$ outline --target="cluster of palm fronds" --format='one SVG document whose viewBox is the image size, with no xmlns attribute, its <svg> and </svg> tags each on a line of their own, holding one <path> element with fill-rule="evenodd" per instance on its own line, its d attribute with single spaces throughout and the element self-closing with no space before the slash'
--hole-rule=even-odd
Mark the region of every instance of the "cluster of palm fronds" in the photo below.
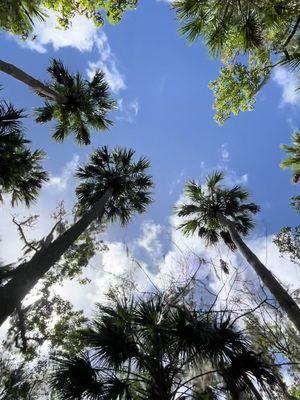
<svg viewBox="0 0 300 400">
<path fill-rule="evenodd" d="M 237 1 L 227 0 L 222 1 L 216 0 L 176 0 L 172 4 L 182 25 L 181 30 L 183 34 L 187 36 L 189 40 L 193 41 L 200 37 L 202 37 L 211 54 L 216 57 L 220 56 L 225 63 L 236 64 L 238 56 L 249 55 L 249 65 L 259 65 L 262 77 L 262 84 L 269 74 L 275 61 L 277 65 L 283 65 L 293 70 L 298 69 L 300 62 L 300 9 L 299 2 L 295 0 L 283 1 L 273 1 L 267 0 L 255 1 L 241 0 Z"/>
<path fill-rule="evenodd" d="M 108 188 L 112 188 L 113 192 L 109 202 L 106 207 L 106 220 L 114 220 L 119 219 L 123 225 L 129 222 L 133 212 L 142 213 L 151 202 L 151 195 L 149 191 L 153 185 L 151 177 L 145 173 L 150 166 L 149 160 L 142 157 L 135 161 L 134 156 L 135 152 L 131 149 L 114 148 L 111 152 L 106 145 L 91 154 L 89 162 L 86 166 L 78 168 L 76 176 L 82 181 L 75 190 L 78 198 L 78 210 L 79 214 L 94 204 Z"/>
<path fill-rule="evenodd" d="M 41 168 L 41 161 L 46 154 L 41 150 L 31 151 L 27 146 L 29 141 L 24 138 L 21 120 L 24 117 L 23 110 L 17 110 L 11 105 L 3 101 L 0 105 L 0 199 L 2 202 L 4 193 L 11 193 L 12 204 L 24 201 L 27 205 L 36 198 L 43 182 L 47 181 L 47 173 Z"/>
<path fill-rule="evenodd" d="M 177 208 L 177 212 L 178 216 L 188 218 L 178 227 L 183 230 L 184 234 L 189 235 L 197 233 L 199 237 L 204 238 L 208 245 L 213 245 L 222 240 L 233 250 L 236 248 L 229 233 L 220 220 L 220 215 L 229 217 L 234 224 L 236 229 L 241 234 L 246 236 L 253 227 L 253 222 L 251 216 L 259 211 L 259 206 L 248 201 L 249 193 L 239 185 L 229 188 L 223 186 L 224 175 L 221 171 L 216 171 L 207 177 L 206 184 L 202 186 L 194 181 L 191 181 L 186 184 L 186 194 L 188 202 L 181 205 Z"/>
<path fill-rule="evenodd" d="M 58 60 L 53 59 L 48 71 L 52 79 L 48 86 L 57 93 L 57 101 L 45 101 L 45 105 L 36 110 L 37 118 L 37 122 L 44 123 L 55 119 L 58 121 L 53 134 L 54 140 L 63 141 L 72 131 L 75 135 L 77 143 L 86 145 L 90 143 L 90 129 L 103 130 L 108 129 L 112 122 L 106 118 L 107 112 L 115 107 L 115 102 L 110 99 L 109 87 L 105 80 L 104 72 L 100 71 L 96 72 L 91 81 L 85 79 L 78 73 L 72 76 L 64 65 Z"/>
<path fill-rule="evenodd" d="M 221 313 L 217 316 L 212 313 L 205 313 L 178 303 L 174 304 L 165 296 L 156 294 L 142 299 L 122 298 L 107 306 L 98 306 L 97 316 L 88 329 L 82 333 L 88 347 L 86 351 L 81 354 L 55 358 L 56 369 L 53 375 L 52 384 L 61 399 L 137 399 L 171 400 L 176 399 L 201 398 L 197 380 L 205 376 L 211 376 L 217 383 L 213 391 L 228 393 L 233 396 L 244 392 L 252 396 L 257 386 L 262 392 L 270 390 L 270 385 L 276 386 L 277 379 L 273 369 L 264 360 L 262 356 L 252 351 L 249 341 L 243 332 L 232 326 L 229 316 Z"/>
</svg>

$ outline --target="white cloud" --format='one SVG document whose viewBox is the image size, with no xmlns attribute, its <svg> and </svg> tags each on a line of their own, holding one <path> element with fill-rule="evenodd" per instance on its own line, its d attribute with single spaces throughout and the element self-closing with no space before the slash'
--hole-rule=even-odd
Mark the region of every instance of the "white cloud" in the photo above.
<svg viewBox="0 0 300 400">
<path fill-rule="evenodd" d="M 78 166 L 79 159 L 79 155 L 75 154 L 74 153 L 72 160 L 68 162 L 64 168 L 63 167 L 61 175 L 57 176 L 50 176 L 50 178 L 48 182 L 47 182 L 45 186 L 48 187 L 53 187 L 53 186 L 57 188 L 57 190 L 61 191 L 66 189 L 69 181 L 73 176 L 75 171 Z"/>
<path fill-rule="evenodd" d="M 136 100 L 134 100 L 130 102 L 128 106 L 129 110 L 132 111 L 133 115 L 136 116 L 138 115 L 140 108 L 139 102 Z"/>
<path fill-rule="evenodd" d="M 89 62 L 88 65 L 87 74 L 90 80 L 91 80 L 97 71 L 98 70 L 102 70 L 105 74 L 106 79 L 111 89 L 114 93 L 118 93 L 121 90 L 126 89 L 125 81 L 123 77 L 117 68 L 114 60 L 104 62 L 101 58 L 101 53 L 100 58 L 97 62 Z"/>
<path fill-rule="evenodd" d="M 99 56 L 98 60 L 89 62 L 87 72 L 89 79 L 92 79 L 97 69 L 103 70 L 106 76 L 107 81 L 112 91 L 117 93 L 121 90 L 126 88 L 124 78 L 118 69 L 116 58 L 112 51 L 105 33 L 97 28 L 91 20 L 83 16 L 75 16 L 72 21 L 69 28 L 66 31 L 58 27 L 55 12 L 48 12 L 49 17 L 44 21 L 35 21 L 34 40 L 30 39 L 24 41 L 16 39 L 21 46 L 33 50 L 43 53 L 47 52 L 48 46 L 52 46 L 55 51 L 67 47 L 72 47 L 81 52 L 90 52 L 96 48 Z"/>
<path fill-rule="evenodd" d="M 163 234 L 164 229 L 162 225 L 156 224 L 150 221 L 145 221 L 142 226 L 142 234 L 137 240 L 137 245 L 145 250 L 156 260 L 162 256 L 162 244 L 159 237 Z"/>
<path fill-rule="evenodd" d="M 134 121 L 138 114 L 140 109 L 140 105 L 137 99 L 133 100 L 128 103 L 125 103 L 123 99 L 119 99 L 118 102 L 118 106 L 119 114 L 116 118 L 119 120 L 124 120 L 130 123 L 134 122 Z"/>
<path fill-rule="evenodd" d="M 180 173 L 177 179 L 176 179 L 170 184 L 169 195 L 171 195 L 173 194 L 176 187 L 182 182 L 185 175 L 185 170 L 183 169 Z M 204 163 L 203 166 L 204 168 Z M 201 163 L 202 165 L 202 162 Z M 202 169 L 202 166 L 201 167 Z"/>
<path fill-rule="evenodd" d="M 48 234 L 54 223 L 53 219 L 51 219 L 51 215 L 55 210 L 59 202 L 62 202 L 62 191 L 64 191 L 63 196 L 64 203 L 67 209 L 73 207 L 73 192 L 73 187 L 75 182 L 71 179 L 78 164 L 79 156 L 74 154 L 72 158 L 62 169 L 61 175 L 57 176 L 50 176 L 50 181 L 45 184 L 36 202 L 29 208 L 22 204 L 16 207 L 11 207 L 9 194 L 4 199 L 4 204 L 0 204 L 0 218 L 1 222 L 0 229 L 0 252 L 1 256 L 0 261 L 6 263 L 16 262 L 23 254 L 22 250 L 23 244 L 19 238 L 17 228 L 12 222 L 12 217 L 16 216 L 17 220 L 23 220 L 32 215 L 38 215 L 40 217 L 36 225 L 32 229 L 28 229 L 28 237 L 33 238 L 40 239 Z"/>
<path fill-rule="evenodd" d="M 95 40 L 95 44 L 98 50 L 99 58 L 97 61 L 88 63 L 87 75 L 91 81 L 97 70 L 103 70 L 106 76 L 106 79 L 111 89 L 114 93 L 118 93 L 121 90 L 126 89 L 124 78 L 117 68 L 116 64 L 116 60 L 114 55 L 108 42 L 108 39 L 105 33 L 101 31 L 97 33 L 97 36 Z"/>
<path fill-rule="evenodd" d="M 73 19 L 69 29 L 65 30 L 58 27 L 56 16 L 55 12 L 47 12 L 48 16 L 45 21 L 36 20 L 35 25 L 34 34 L 35 40 L 29 39 L 25 41 L 17 40 L 23 46 L 42 53 L 47 52 L 47 46 L 51 45 L 55 51 L 65 47 L 72 47 L 82 52 L 91 51 L 97 38 L 97 29 L 92 21 L 83 16 L 75 16 Z"/>
<path fill-rule="evenodd" d="M 230 155 L 229 151 L 227 147 L 227 143 L 225 143 L 221 145 L 221 158 L 222 162 L 224 162 L 225 163 L 230 161 Z"/>
<path fill-rule="evenodd" d="M 275 71 L 273 77 L 274 81 L 282 88 L 282 94 L 280 106 L 283 106 L 287 104 L 294 105 L 300 105 L 300 95 L 296 92 L 297 86 L 297 79 L 295 74 L 282 67 L 275 68 Z"/>
</svg>

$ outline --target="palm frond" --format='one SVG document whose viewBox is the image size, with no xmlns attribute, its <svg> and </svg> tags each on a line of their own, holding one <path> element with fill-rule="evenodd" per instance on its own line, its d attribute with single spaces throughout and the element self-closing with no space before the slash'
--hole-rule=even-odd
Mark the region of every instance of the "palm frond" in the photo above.
<svg viewBox="0 0 300 400">
<path fill-rule="evenodd" d="M 91 81 L 86 80 L 79 74 L 71 74 L 60 60 L 53 59 L 48 69 L 51 79 L 49 86 L 57 95 L 55 100 L 46 100 L 44 106 L 36 109 L 36 121 L 42 123 L 56 120 L 57 124 L 54 128 L 53 138 L 58 141 L 62 141 L 73 132 L 74 133 L 76 142 L 80 145 L 88 145 L 90 142 L 90 130 L 105 131 L 112 125 L 112 121 L 106 116 L 110 111 L 115 109 L 116 105 L 115 101 L 111 99 L 109 88 L 102 71 L 97 71 Z"/>
<path fill-rule="evenodd" d="M 204 238 L 206 245 L 214 245 L 221 240 L 232 250 L 237 250 L 230 235 L 220 221 L 219 215 L 222 215 L 234 222 L 235 227 L 240 234 L 246 235 L 254 226 L 251 216 L 259 211 L 259 206 L 254 203 L 248 202 L 249 197 L 249 193 L 239 185 L 228 188 L 220 184 L 226 176 L 220 171 L 215 171 L 206 178 L 206 184 L 207 190 L 201 188 L 201 186 L 193 181 L 186 182 L 186 194 L 188 198 L 188 202 L 181 204 L 174 209 L 178 216 L 184 219 L 184 222 L 180 223 L 178 228 L 182 230 L 185 235 L 192 235 L 197 233 L 199 237 Z"/>
<path fill-rule="evenodd" d="M 11 193 L 11 202 L 13 206 L 20 202 L 24 202 L 28 206 L 36 199 L 38 195 L 43 183 L 47 181 L 48 175 L 43 169 L 41 163 L 46 154 L 42 150 L 31 151 L 28 146 L 30 142 L 24 138 L 22 121 L 20 120 L 23 116 L 23 110 L 17 110 L 11 105 L 4 102 L 0 106 L 0 199 L 2 200 L 4 193 Z"/>
<path fill-rule="evenodd" d="M 81 181 L 76 190 L 78 201 L 78 209 L 84 209 L 93 205 L 95 201 L 101 197 L 108 188 L 113 188 L 113 193 L 106 208 L 105 219 L 113 221 L 117 219 L 124 225 L 128 223 L 135 212 L 140 213 L 144 212 L 153 199 L 151 198 L 152 178 L 146 172 L 151 163 L 145 158 L 134 160 L 135 151 L 128 149 L 123 149 L 117 148 L 110 151 L 107 146 L 98 149 L 91 154 L 89 163 L 83 167 L 79 167 L 76 174 Z"/>
<path fill-rule="evenodd" d="M 58 393 L 60 399 L 69 400 L 80 399 L 85 397 L 91 400 L 97 400 L 101 398 L 103 385 L 99 380 L 97 372 L 92 365 L 88 354 L 84 353 L 79 356 L 54 358 L 55 368 L 51 381 L 52 386 Z"/>
</svg>

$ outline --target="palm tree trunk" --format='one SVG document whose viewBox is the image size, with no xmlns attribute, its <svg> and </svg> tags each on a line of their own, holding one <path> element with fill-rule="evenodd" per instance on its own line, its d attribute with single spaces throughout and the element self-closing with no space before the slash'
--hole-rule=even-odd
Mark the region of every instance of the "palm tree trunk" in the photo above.
<svg viewBox="0 0 300 400">
<path fill-rule="evenodd" d="M 32 289 L 36 284 L 62 256 L 65 252 L 79 237 L 96 218 L 102 219 L 106 204 L 113 192 L 113 188 L 108 188 L 102 197 L 95 203 L 93 207 L 84 214 L 82 218 L 75 223 L 66 231 L 60 236 L 46 247 L 37 252 L 30 261 L 20 265 L 15 271 L 15 276 L 5 285 L 0 288 L 0 327 L 4 322 L 13 312 L 17 306 Z"/>
<path fill-rule="evenodd" d="M 250 379 L 246 376 L 244 376 L 244 379 L 246 383 L 250 389 L 252 393 L 256 399 L 257 400 L 263 400 L 263 397 L 262 397 L 257 389 L 251 380 L 252 379 Z"/>
<path fill-rule="evenodd" d="M 300 310 L 297 304 L 287 291 L 283 287 L 273 275 L 244 242 L 238 233 L 233 223 L 223 215 L 219 214 L 219 218 L 221 222 L 228 230 L 233 241 L 240 252 L 247 261 L 253 268 L 264 284 L 272 294 L 278 303 L 281 307 L 286 313 L 288 317 L 293 323 L 300 333 Z"/>
<path fill-rule="evenodd" d="M 45 97 L 51 100 L 57 101 L 61 101 L 63 100 L 59 94 L 49 87 L 43 84 L 43 83 L 29 75 L 25 72 L 12 64 L 7 63 L 4 61 L 0 60 L 0 71 L 1 71 L 7 74 L 24 83 L 35 91 L 39 93 Z"/>
</svg>

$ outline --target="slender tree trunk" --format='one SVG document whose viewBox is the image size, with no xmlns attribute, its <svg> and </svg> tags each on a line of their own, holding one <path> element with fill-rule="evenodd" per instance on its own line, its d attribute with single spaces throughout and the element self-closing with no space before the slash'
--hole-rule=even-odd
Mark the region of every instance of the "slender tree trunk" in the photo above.
<svg viewBox="0 0 300 400">
<path fill-rule="evenodd" d="M 247 261 L 253 268 L 264 284 L 272 294 L 278 303 L 281 307 L 286 313 L 288 317 L 293 323 L 300 333 L 300 310 L 297 304 L 291 296 L 283 287 L 273 275 L 244 242 L 238 233 L 233 223 L 228 219 L 224 216 L 220 214 L 219 217 L 221 222 L 228 230 L 230 234 L 233 241 L 240 252 Z"/>
<path fill-rule="evenodd" d="M 15 276 L 0 289 L 0 327 L 4 322 L 13 312 L 18 305 L 33 288 L 36 284 L 62 256 L 65 252 L 79 237 L 96 218 L 102 218 L 104 213 L 106 203 L 113 193 L 113 189 L 109 188 L 99 200 L 95 203 L 93 207 L 84 214 L 82 218 L 75 223 L 65 232 L 45 248 L 40 250 L 33 256 L 31 260 L 20 265 L 15 271 Z"/>
<path fill-rule="evenodd" d="M 257 389 L 251 380 L 251 379 L 246 376 L 245 375 L 244 379 L 248 386 L 252 392 L 254 396 L 257 400 L 263 400 L 263 397 L 262 397 Z"/>
<path fill-rule="evenodd" d="M 58 101 L 62 101 L 63 99 L 59 94 L 49 87 L 43 84 L 43 83 L 29 75 L 25 72 L 12 64 L 7 63 L 4 61 L 0 60 L 0 71 L 1 71 L 7 74 L 24 83 L 35 91 L 46 97 L 51 100 Z"/>
</svg>

